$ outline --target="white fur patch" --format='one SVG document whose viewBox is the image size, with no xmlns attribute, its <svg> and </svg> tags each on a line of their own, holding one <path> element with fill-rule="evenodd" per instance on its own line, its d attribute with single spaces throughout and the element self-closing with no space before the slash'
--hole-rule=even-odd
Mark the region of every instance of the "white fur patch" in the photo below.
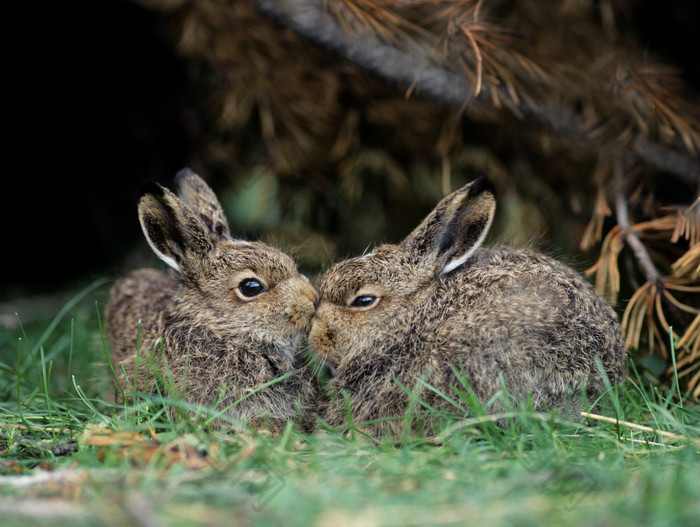
<svg viewBox="0 0 700 527">
<path fill-rule="evenodd" d="M 493 219 L 493 215 L 491 215 L 487 224 L 484 228 L 480 237 L 470 250 L 458 258 L 449 262 L 443 267 L 442 274 L 447 274 L 464 264 L 483 243 L 490 229 Z"/>
<path fill-rule="evenodd" d="M 171 257 L 166 255 L 159 251 L 152 245 L 151 246 L 155 253 L 161 260 L 174 269 L 180 273 L 180 268 L 179 264 L 175 260 L 175 259 Z"/>
</svg>

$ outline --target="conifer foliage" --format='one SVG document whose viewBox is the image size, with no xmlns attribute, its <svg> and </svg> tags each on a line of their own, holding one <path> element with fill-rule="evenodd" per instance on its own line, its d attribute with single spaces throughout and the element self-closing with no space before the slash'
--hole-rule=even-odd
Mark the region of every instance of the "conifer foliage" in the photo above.
<svg viewBox="0 0 700 527">
<path fill-rule="evenodd" d="M 684 83 L 684 74 L 640 42 L 636 25 L 637 0 L 546 0 L 535 2 L 488 0 L 134 0 L 159 12 L 202 95 L 202 121 L 207 123 L 199 159 L 191 163 L 213 173 L 226 174 L 278 213 L 275 227 L 262 221 L 250 227 L 289 239 L 306 265 L 322 267 L 334 258 L 364 249 L 370 242 L 399 239 L 444 193 L 482 173 L 494 183 L 499 197 L 500 237 L 519 242 L 546 234 L 546 242 L 580 259 L 591 257 L 590 273 L 599 289 L 619 306 L 630 351 L 644 350 L 671 365 L 676 361 L 680 385 L 700 397 L 700 96 Z"/>
</svg>

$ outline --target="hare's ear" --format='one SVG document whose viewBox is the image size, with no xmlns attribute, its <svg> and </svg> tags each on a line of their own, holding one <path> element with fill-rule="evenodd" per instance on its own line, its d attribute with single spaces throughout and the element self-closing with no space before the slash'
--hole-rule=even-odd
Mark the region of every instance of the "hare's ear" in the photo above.
<svg viewBox="0 0 700 527">
<path fill-rule="evenodd" d="M 428 266 L 429 271 L 445 274 L 454 270 L 466 262 L 473 253 L 482 243 L 491 226 L 495 210 L 495 198 L 491 188 L 483 178 L 479 178 L 444 198 L 413 232 L 401 243 L 411 261 L 422 266 Z"/>
<path fill-rule="evenodd" d="M 231 239 L 230 230 L 222 208 L 212 189 L 205 183 L 203 179 L 188 168 L 184 168 L 176 174 L 174 182 L 178 197 L 190 207 L 203 223 L 214 242 Z"/>
<path fill-rule="evenodd" d="M 159 258 L 178 271 L 182 271 L 187 264 L 196 262 L 213 250 L 213 243 L 207 231 L 197 215 L 172 192 L 156 183 L 152 183 L 144 187 L 138 206 L 138 214 L 142 229 L 149 244 Z"/>
</svg>

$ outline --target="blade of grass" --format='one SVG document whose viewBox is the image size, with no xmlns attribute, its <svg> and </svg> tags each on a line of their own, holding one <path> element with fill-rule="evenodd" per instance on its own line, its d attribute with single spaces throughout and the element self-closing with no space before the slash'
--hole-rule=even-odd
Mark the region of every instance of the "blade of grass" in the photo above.
<svg viewBox="0 0 700 527">
<path fill-rule="evenodd" d="M 404 422 L 403 423 L 401 437 L 400 441 L 402 445 L 406 445 L 411 436 L 411 434 L 415 417 L 414 410 L 417 403 L 419 403 L 433 412 L 436 412 L 433 408 L 421 399 L 418 394 L 420 393 L 421 389 L 420 383 L 416 383 L 413 389 L 409 390 L 404 384 L 400 382 L 398 378 L 394 378 L 394 382 L 403 390 L 405 391 L 409 398 L 406 408 L 403 415 Z M 424 378 L 430 375 L 429 371 L 423 373 L 422 377 Z"/>
<path fill-rule="evenodd" d="M 68 359 L 68 370 L 67 385 L 65 391 L 66 394 L 69 394 L 71 389 L 70 380 L 72 376 L 72 363 L 74 347 L 74 319 L 71 319 L 70 332 L 69 356 Z"/>
<path fill-rule="evenodd" d="M 210 423 L 221 415 L 226 414 L 228 411 L 255 394 L 268 387 L 278 383 L 288 378 L 296 372 L 291 371 L 273 380 L 263 384 L 252 390 L 234 402 L 218 412 L 218 414 L 216 414 L 205 422 L 206 425 L 211 424 Z"/>
<path fill-rule="evenodd" d="M 582 412 L 579 414 L 583 417 L 612 424 L 621 425 L 632 429 L 656 434 L 667 439 L 682 442 L 690 442 L 700 446 L 700 440 L 696 438 L 692 438 L 682 435 L 655 428 L 649 426 L 621 420 L 606 416 L 586 412 Z"/>
<path fill-rule="evenodd" d="M 456 395 L 460 398 L 470 414 L 475 417 L 488 415 L 487 409 L 495 400 L 496 395 L 489 400 L 486 405 L 483 405 L 476 395 L 471 387 L 462 363 L 460 362 L 459 370 L 455 367 L 451 365 L 451 370 L 459 382 L 463 389 L 455 387 L 452 388 Z M 495 423 L 489 420 L 485 420 L 481 428 L 489 439 L 493 441 L 500 438 L 502 433 Z"/>
<path fill-rule="evenodd" d="M 456 401 L 450 397 L 442 391 L 436 388 L 424 380 L 423 378 L 415 377 L 417 382 L 421 384 L 422 386 L 435 393 L 443 399 L 459 410 L 464 412 L 464 408 Z M 420 399 L 419 402 L 425 406 L 432 411 L 436 410 Z"/>
<path fill-rule="evenodd" d="M 138 379 L 141 362 L 142 331 L 141 319 L 139 320 L 137 326 L 137 340 L 135 361 L 134 370 L 134 377 L 132 385 L 132 389 L 135 392 L 131 394 L 134 398 L 138 385 Z M 146 374 L 146 378 L 144 382 L 144 388 L 148 387 L 148 368 Z M 127 376 L 125 372 L 125 379 Z M 159 342 L 156 340 L 156 344 Z"/>
<path fill-rule="evenodd" d="M 356 427 L 354 423 L 354 419 L 352 414 L 352 410 L 350 402 L 350 395 L 346 390 L 342 390 L 342 395 L 345 408 L 347 428 L 349 434 L 349 438 L 354 441 L 356 438 Z"/>
<path fill-rule="evenodd" d="M 42 380 L 42 384 L 44 399 L 46 406 L 46 410 L 48 414 L 49 420 L 52 418 L 52 406 L 51 397 L 49 393 L 49 384 L 50 372 L 47 376 L 46 360 L 45 359 L 44 347 L 42 346 L 40 349 L 40 353 Z M 49 367 L 49 373 L 51 368 L 51 364 Z"/>
<path fill-rule="evenodd" d="M 72 382 L 77 394 L 80 399 L 91 412 L 96 416 L 106 423 L 112 422 L 111 418 L 110 418 L 101 412 L 96 408 L 85 394 L 76 381 L 75 376 L 72 376 Z"/>
<path fill-rule="evenodd" d="M 612 404 L 618 419 L 622 419 L 623 412 L 618 395 L 617 390 L 613 388 L 612 384 L 604 367 L 600 358 L 596 358 L 595 363 L 597 369 L 600 377 L 605 387 L 605 393 Z"/>
<path fill-rule="evenodd" d="M 98 325 L 102 346 L 105 356 L 108 365 L 114 379 L 116 387 L 120 390 L 121 394 L 123 400 L 126 400 L 125 395 L 118 380 L 117 376 L 106 342 L 101 318 L 98 304 L 99 303 L 95 302 L 95 306 L 97 317 Z M 69 367 L 69 375 L 71 373 Z"/>
<path fill-rule="evenodd" d="M 678 377 L 678 373 L 676 361 L 675 345 L 674 336 L 671 326 L 669 329 L 670 351 L 672 362 L 673 374 L 674 382 L 672 388 L 676 390 L 680 406 L 683 407 L 683 398 L 681 394 L 680 386 Z"/>
<path fill-rule="evenodd" d="M 64 305 L 45 330 L 29 353 L 30 357 L 33 358 L 39 349 L 53 333 L 54 331 L 63 319 L 81 300 L 94 291 L 94 290 L 107 283 L 109 279 L 105 277 L 95 281 L 86 287 L 74 296 Z"/>
<path fill-rule="evenodd" d="M 286 450 L 294 428 L 294 422 L 290 421 L 286 423 L 286 424 L 281 437 L 280 438 L 278 446 L 279 450 L 282 451 Z"/>
<path fill-rule="evenodd" d="M 21 359 L 22 337 L 18 338 L 17 359 L 16 382 L 16 396 L 18 413 L 21 423 L 26 427 L 28 431 L 32 432 L 32 427 L 25 418 L 22 406 L 21 395 L 21 385 L 20 381 L 21 373 Z"/>
</svg>

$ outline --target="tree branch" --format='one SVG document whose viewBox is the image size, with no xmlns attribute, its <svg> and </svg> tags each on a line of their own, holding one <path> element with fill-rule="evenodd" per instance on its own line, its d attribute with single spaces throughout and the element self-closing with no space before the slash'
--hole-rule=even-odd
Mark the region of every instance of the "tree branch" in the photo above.
<svg viewBox="0 0 700 527">
<path fill-rule="evenodd" d="M 615 195 L 615 206 L 617 219 L 617 223 L 620 228 L 626 243 L 632 250 L 648 282 L 657 284 L 659 287 L 663 287 L 663 280 L 653 263 L 646 249 L 634 230 L 630 226 L 627 207 L 627 200 L 624 190 L 624 177 L 623 160 L 618 157 L 613 164 Z"/>
<path fill-rule="evenodd" d="M 254 0 L 260 11 L 304 37 L 353 63 L 372 74 L 404 89 L 414 89 L 420 95 L 465 111 L 473 118 L 478 118 L 493 108 L 492 93 L 496 93 L 509 103 L 512 112 L 544 126 L 558 135 L 577 140 L 590 152 L 599 152 L 604 149 L 620 156 L 625 160 L 640 160 L 653 167 L 674 174 L 688 183 L 700 184 L 700 161 L 689 155 L 660 144 L 641 139 L 632 144 L 617 140 L 601 145 L 590 137 L 586 127 L 575 113 L 568 109 L 537 100 L 532 106 L 527 103 L 528 98 L 510 90 L 502 84 L 493 86 L 482 80 L 482 90 L 476 90 L 465 76 L 451 71 L 436 63 L 425 50 L 424 42 L 402 41 L 403 49 L 383 41 L 371 32 L 352 34 L 346 32 L 331 12 L 344 6 L 340 0 Z M 432 44 L 428 42 L 428 50 Z"/>
</svg>

